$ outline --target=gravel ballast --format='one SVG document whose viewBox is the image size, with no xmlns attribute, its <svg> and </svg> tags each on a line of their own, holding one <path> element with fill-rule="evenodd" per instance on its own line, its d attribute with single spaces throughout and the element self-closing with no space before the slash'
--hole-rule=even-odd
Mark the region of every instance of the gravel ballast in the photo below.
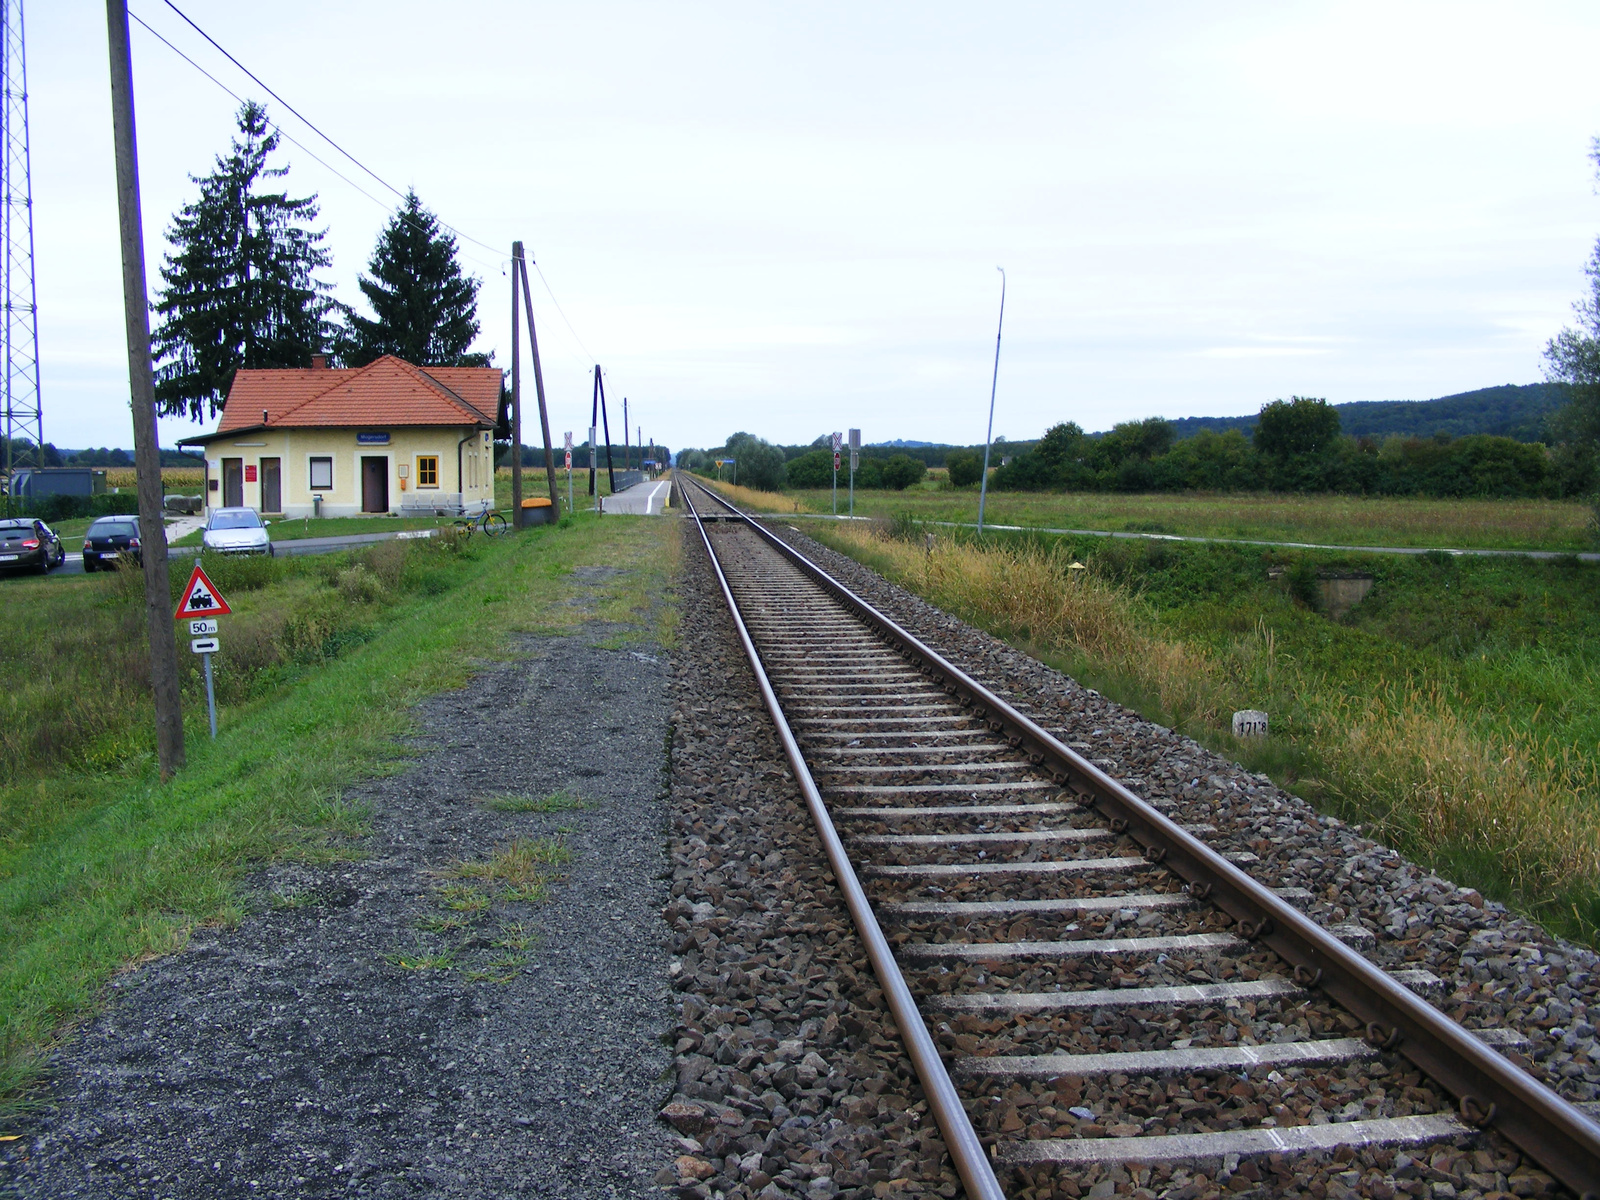
<svg viewBox="0 0 1600 1200">
<path fill-rule="evenodd" d="M 198 929 L 182 952 L 127 972 L 114 983 L 105 1009 L 54 1055 L 45 1106 L 0 1157 L 0 1186 L 29 1197 L 428 1196 L 626 1197 L 661 1194 L 652 1179 L 674 1150 L 656 1114 L 667 1094 L 668 971 L 658 914 L 666 898 L 664 775 L 668 669 L 661 651 L 601 649 L 617 629 L 593 623 L 572 637 L 526 640 L 515 662 L 487 667 L 469 686 L 419 705 L 416 759 L 393 775 L 366 782 L 346 797 L 371 815 L 353 862 L 275 865 L 250 880 L 251 912 L 235 929 Z M 448 877 L 452 863 L 481 861 L 516 838 L 562 842 L 571 854 L 542 903 L 519 900 Z M 499 811 L 479 801 L 493 795 L 544 797 L 561 788 L 581 795 L 583 807 L 546 813 Z"/>
<path fill-rule="evenodd" d="M 1540 928 L 1473 892 L 1440 878 L 1283 790 L 1182 736 L 1149 721 L 887 581 L 883 577 L 779 522 L 768 526 L 889 616 L 1181 823 L 1212 825 L 1202 839 L 1226 853 L 1256 855 L 1251 874 L 1276 889 L 1302 889 L 1311 894 L 1299 906 L 1386 970 L 1426 969 L 1441 981 L 1428 998 L 1470 1029 L 1508 1031 L 1528 1041 L 1504 1052 L 1572 1102 L 1588 1104 L 1600 1093 L 1600 1069 L 1593 1061 L 1595 1028 L 1588 1018 L 1597 999 L 1599 958 L 1591 951 L 1552 938 Z M 1382 1172 L 1361 1172 L 1344 1171 L 1321 1186 L 1326 1195 L 1400 1193 L 1443 1198 L 1543 1194 L 1551 1183 L 1493 1138 L 1476 1152 L 1429 1155 L 1381 1154 Z"/>
</svg>

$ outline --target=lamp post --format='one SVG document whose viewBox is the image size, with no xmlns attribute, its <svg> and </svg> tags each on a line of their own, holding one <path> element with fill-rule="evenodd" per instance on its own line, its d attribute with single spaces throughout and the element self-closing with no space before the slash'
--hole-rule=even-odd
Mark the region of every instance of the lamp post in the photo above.
<svg viewBox="0 0 1600 1200">
<path fill-rule="evenodd" d="M 982 475 L 980 486 L 980 502 L 977 525 L 980 535 L 983 528 L 986 501 L 987 479 L 989 464 L 998 369 L 1005 300 L 1006 278 L 1003 268 L 996 266 L 1002 277 L 1002 288 L 994 365 L 991 386 L 991 396 Z"/>
</svg>

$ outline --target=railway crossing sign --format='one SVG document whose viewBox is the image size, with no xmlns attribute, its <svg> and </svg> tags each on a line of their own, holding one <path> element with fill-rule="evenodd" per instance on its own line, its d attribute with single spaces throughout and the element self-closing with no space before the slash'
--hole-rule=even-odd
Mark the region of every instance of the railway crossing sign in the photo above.
<svg viewBox="0 0 1600 1200">
<path fill-rule="evenodd" d="M 213 740 L 217 733 L 217 726 L 211 656 L 219 650 L 218 622 L 212 618 L 231 614 L 231 608 L 200 566 L 196 564 L 174 615 L 175 619 L 190 618 L 191 651 L 202 656 L 205 678 L 210 732 Z"/>
<path fill-rule="evenodd" d="M 174 615 L 175 619 L 231 615 L 231 609 L 198 563 L 193 571 Z"/>
</svg>

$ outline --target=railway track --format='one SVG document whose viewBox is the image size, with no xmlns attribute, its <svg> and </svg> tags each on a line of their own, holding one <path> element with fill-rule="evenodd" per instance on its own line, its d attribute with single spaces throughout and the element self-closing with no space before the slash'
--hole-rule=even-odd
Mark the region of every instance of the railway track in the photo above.
<svg viewBox="0 0 1600 1200">
<path fill-rule="evenodd" d="M 1098 1164 L 1187 1164 L 1270 1185 L 1294 1178 L 1297 1158 L 1391 1148 L 1415 1154 L 1494 1131 L 1585 1200 L 1600 1194 L 1600 1127 L 1418 996 L 1427 972 L 1386 974 L 1302 915 L 1292 894 L 1274 894 L 1205 843 L 1206 826 L 1179 827 L 719 497 L 678 478 L 843 894 L 969 1197 L 1002 1197 L 1001 1177 L 1035 1189 Z"/>
</svg>

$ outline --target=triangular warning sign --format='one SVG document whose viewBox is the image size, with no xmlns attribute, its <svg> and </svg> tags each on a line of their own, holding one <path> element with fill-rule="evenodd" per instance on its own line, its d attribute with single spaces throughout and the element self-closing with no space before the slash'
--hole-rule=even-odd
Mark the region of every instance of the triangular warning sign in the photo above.
<svg viewBox="0 0 1600 1200">
<path fill-rule="evenodd" d="M 231 609 L 200 566 L 196 564 L 175 613 L 175 619 L 231 615 Z"/>
</svg>

